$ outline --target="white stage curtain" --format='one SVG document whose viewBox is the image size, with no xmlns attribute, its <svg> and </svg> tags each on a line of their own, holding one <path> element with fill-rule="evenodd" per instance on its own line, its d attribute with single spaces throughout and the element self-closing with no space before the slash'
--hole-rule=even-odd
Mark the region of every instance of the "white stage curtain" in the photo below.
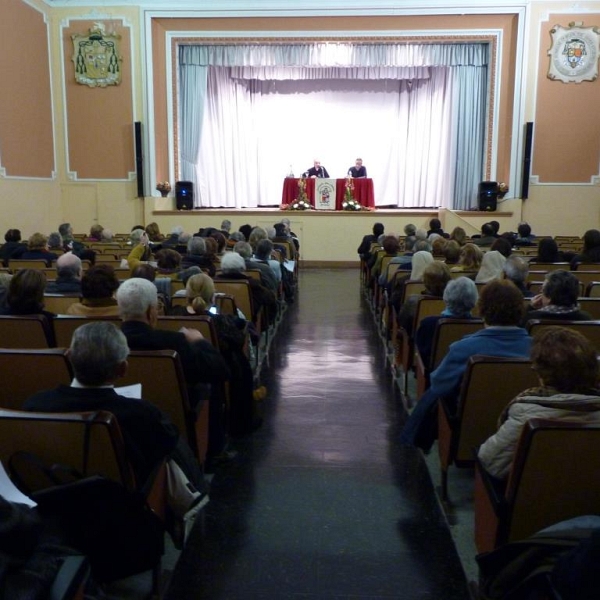
<svg viewBox="0 0 600 600">
<path fill-rule="evenodd" d="M 185 176 L 196 183 L 197 206 L 238 208 L 279 205 L 282 181 L 290 169 L 298 175 L 312 165 L 313 158 L 319 158 L 333 177 L 343 177 L 358 155 L 362 157 L 374 182 L 377 206 L 469 208 L 481 178 L 487 74 L 487 49 L 485 45 L 423 46 L 356 45 L 320 44 L 312 46 L 181 46 L 180 51 L 180 84 L 187 99 L 186 110 L 197 112 L 190 116 L 181 115 L 181 123 L 194 123 L 181 143 L 189 167 L 194 151 L 192 138 L 198 129 L 198 111 L 204 110 L 195 176 Z M 181 75 L 189 65 L 193 70 L 210 60 L 205 88 L 194 78 Z M 357 60 L 358 55 L 363 65 L 346 68 L 336 66 Z M 414 60 L 414 66 L 391 64 L 401 60 Z M 334 66 L 318 67 L 325 60 L 332 61 L 335 53 Z M 219 68 L 214 64 L 237 63 Z M 429 64 L 446 61 L 443 67 Z M 377 65 L 371 71 L 365 64 Z M 297 60 L 308 61 L 298 66 Z"/>
</svg>

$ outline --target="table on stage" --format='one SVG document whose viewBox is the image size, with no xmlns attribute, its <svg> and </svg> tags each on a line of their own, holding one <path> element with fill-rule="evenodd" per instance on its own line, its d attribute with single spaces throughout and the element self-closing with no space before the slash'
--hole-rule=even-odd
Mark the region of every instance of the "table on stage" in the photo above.
<svg viewBox="0 0 600 600">
<path fill-rule="evenodd" d="M 362 206 L 369 207 L 374 207 L 374 195 L 373 180 L 370 178 L 358 178 L 352 180 L 354 185 L 354 199 L 358 201 Z M 289 177 L 284 179 L 282 195 L 282 204 L 292 204 L 298 195 L 298 179 Z M 336 179 L 336 210 L 342 210 L 342 203 L 344 199 L 346 179 Z M 306 181 L 306 191 L 310 204 L 314 207 L 315 183 L 315 179 L 309 177 Z"/>
</svg>

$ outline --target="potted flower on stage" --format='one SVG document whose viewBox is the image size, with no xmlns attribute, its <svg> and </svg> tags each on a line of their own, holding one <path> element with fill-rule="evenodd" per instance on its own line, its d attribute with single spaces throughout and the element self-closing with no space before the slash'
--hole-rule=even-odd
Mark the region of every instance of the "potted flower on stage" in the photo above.
<svg viewBox="0 0 600 600">
<path fill-rule="evenodd" d="M 161 194 L 162 197 L 167 197 L 172 188 L 170 183 L 167 181 L 163 181 L 165 182 L 161 182 L 157 183 L 156 188 Z"/>
<path fill-rule="evenodd" d="M 352 211 L 358 211 L 362 210 L 362 205 L 358 201 L 354 199 L 353 195 L 354 189 L 354 185 L 352 177 L 348 176 L 346 179 L 344 195 L 344 199 L 342 205 L 343 210 Z"/>
<path fill-rule="evenodd" d="M 298 195 L 292 204 L 289 205 L 289 210 L 307 210 L 311 208 L 311 206 L 307 196 L 306 189 L 306 181 L 303 177 L 298 180 Z"/>
</svg>

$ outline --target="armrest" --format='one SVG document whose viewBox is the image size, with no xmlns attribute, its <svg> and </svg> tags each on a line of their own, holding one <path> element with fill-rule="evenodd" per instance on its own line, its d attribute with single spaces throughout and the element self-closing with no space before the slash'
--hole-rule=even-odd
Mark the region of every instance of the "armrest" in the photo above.
<svg viewBox="0 0 600 600">
<path fill-rule="evenodd" d="M 475 468 L 483 484 L 491 505 L 496 515 L 500 517 L 506 513 L 508 506 L 505 498 L 506 482 L 498 479 L 489 474 L 485 469 L 478 456 L 478 449 L 474 447 L 473 451 L 475 462 Z"/>
<path fill-rule="evenodd" d="M 85 556 L 74 555 L 65 557 L 63 562 L 57 574 L 50 591 L 49 600 L 71 600 L 79 598 L 83 599 L 83 588 L 90 574 L 90 566 Z"/>
</svg>

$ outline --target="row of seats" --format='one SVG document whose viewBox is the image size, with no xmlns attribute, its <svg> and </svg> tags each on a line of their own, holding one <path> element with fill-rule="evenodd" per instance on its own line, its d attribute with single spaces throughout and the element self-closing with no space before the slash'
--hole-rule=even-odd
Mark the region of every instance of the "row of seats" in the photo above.
<svg viewBox="0 0 600 600">
<path fill-rule="evenodd" d="M 600 455 L 600 427 L 539 420 L 530 421 L 524 431 L 516 452 L 510 477 L 506 486 L 499 485 L 477 462 L 476 449 L 489 437 L 496 432 L 498 415 L 519 392 L 539 384 L 530 360 L 472 356 L 462 381 L 457 411 L 441 401 L 438 408 L 438 449 L 441 472 L 441 498 L 448 502 L 448 475 L 450 466 L 476 468 L 475 487 L 475 542 L 479 552 L 487 552 L 508 542 L 527 538 L 543 528 L 575 516 L 598 513 L 600 502 L 600 486 L 596 485 L 596 457 Z M 426 366 L 407 336 L 400 334 L 403 346 L 395 356 L 399 358 L 406 395 L 410 375 L 414 370 L 416 378 L 416 398 L 420 397 L 428 385 L 428 375 L 441 361 L 452 342 L 484 326 L 481 320 L 441 319 L 438 323 L 430 362 Z M 600 353 L 600 320 L 587 322 L 529 321 L 527 328 L 533 337 L 542 326 L 559 325 L 575 329 L 591 340 Z M 413 325 L 415 332 L 421 319 L 427 316 L 440 313 L 445 305 L 441 299 L 424 297 L 419 299 Z M 580 298 L 581 308 L 597 315 L 598 304 L 595 297 Z M 421 293 L 422 282 L 410 282 L 406 295 Z M 593 459 L 581 467 L 576 457 L 585 457 L 584 462 L 592 455 Z M 364 289 L 373 309 L 372 297 L 366 285 Z M 374 309 L 374 314 L 380 324 L 380 316 Z"/>
</svg>

